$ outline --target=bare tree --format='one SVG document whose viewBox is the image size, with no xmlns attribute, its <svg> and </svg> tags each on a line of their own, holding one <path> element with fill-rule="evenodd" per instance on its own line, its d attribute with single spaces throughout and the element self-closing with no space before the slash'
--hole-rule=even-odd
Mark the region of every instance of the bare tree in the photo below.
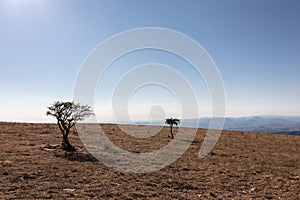
<svg viewBox="0 0 300 200">
<path fill-rule="evenodd" d="M 170 130 L 171 138 L 173 139 L 174 138 L 173 134 L 172 129 L 174 125 L 177 126 L 178 126 L 178 125 L 180 121 L 179 119 L 173 118 L 169 118 L 165 119 L 165 124 L 168 124 L 170 126 Z"/>
<path fill-rule="evenodd" d="M 63 136 L 62 142 L 62 146 L 64 150 L 72 152 L 76 151 L 76 150 L 71 144 L 69 141 L 68 137 L 71 129 L 78 121 L 81 121 L 90 116 L 95 114 L 92 111 L 90 106 L 86 105 L 75 104 L 74 102 L 70 102 L 56 101 L 49 108 L 48 106 L 49 111 L 47 111 L 46 115 L 48 116 L 49 115 L 54 117 L 57 119 L 57 123 L 60 130 Z"/>
</svg>

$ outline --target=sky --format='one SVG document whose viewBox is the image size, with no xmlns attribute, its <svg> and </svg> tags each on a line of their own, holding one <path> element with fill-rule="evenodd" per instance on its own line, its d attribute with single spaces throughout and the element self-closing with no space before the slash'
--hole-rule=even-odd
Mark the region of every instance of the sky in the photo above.
<svg viewBox="0 0 300 200">
<path fill-rule="evenodd" d="M 72 101 L 75 82 L 83 62 L 94 48 L 109 37 L 129 29 L 148 27 L 158 27 L 171 29 L 182 33 L 192 38 L 202 46 L 210 56 L 218 68 L 223 80 L 226 96 L 226 116 L 267 115 L 300 115 L 300 77 L 300 2 L 296 0 L 279 1 L 275 0 L 226 0 L 222 1 L 212 0 L 202 1 L 198 0 L 182 1 L 177 0 L 151 1 L 127 0 L 105 0 L 0 0 L 0 121 L 49 122 L 54 121 L 45 115 L 48 106 L 55 100 Z M 199 102 L 198 108 L 189 108 L 199 110 L 198 116 L 210 116 L 212 109 L 210 96 L 202 76 L 196 76 L 189 63 L 171 53 L 148 49 L 130 53 L 122 57 L 112 64 L 99 82 L 95 95 L 93 108 L 99 121 L 111 121 L 114 116 L 112 105 L 114 91 L 121 77 L 136 66 L 151 63 L 160 63 L 168 66 L 177 71 L 190 82 Z M 128 102 L 128 112 L 132 120 L 158 120 L 167 116 L 180 117 L 181 106 L 173 93 L 166 87 L 154 84 L 144 86 L 133 92 Z M 188 117 L 198 117 L 192 114 Z"/>
</svg>

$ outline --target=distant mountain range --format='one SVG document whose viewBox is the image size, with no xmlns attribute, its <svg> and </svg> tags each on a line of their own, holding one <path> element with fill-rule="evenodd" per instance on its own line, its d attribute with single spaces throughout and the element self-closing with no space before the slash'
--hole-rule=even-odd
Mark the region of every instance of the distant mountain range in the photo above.
<svg viewBox="0 0 300 200">
<path fill-rule="evenodd" d="M 258 116 L 236 117 L 226 117 L 223 129 L 228 130 L 233 130 L 253 132 L 277 133 L 284 134 L 300 135 L 300 116 L 276 116 Z M 197 119 L 186 119 L 182 120 L 181 125 L 183 127 L 204 128 L 208 128 L 211 118 L 205 117 Z M 160 122 L 156 121 L 150 123 L 145 121 L 143 122 L 137 122 L 134 124 L 153 125 L 164 125 L 164 122 Z"/>
</svg>

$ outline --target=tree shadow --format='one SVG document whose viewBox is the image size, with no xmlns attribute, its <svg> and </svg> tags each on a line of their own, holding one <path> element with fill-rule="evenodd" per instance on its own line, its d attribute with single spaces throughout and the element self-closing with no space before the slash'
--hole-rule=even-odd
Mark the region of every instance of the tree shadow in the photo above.
<svg viewBox="0 0 300 200">
<path fill-rule="evenodd" d="M 78 152 L 66 152 L 63 154 L 57 154 L 54 156 L 62 158 L 67 159 L 70 161 L 87 162 L 98 162 L 98 160 L 90 154 Z"/>
<path fill-rule="evenodd" d="M 194 144 L 199 144 L 203 143 L 203 140 L 199 140 L 195 139 L 193 140 L 181 139 L 182 141 Z"/>
</svg>

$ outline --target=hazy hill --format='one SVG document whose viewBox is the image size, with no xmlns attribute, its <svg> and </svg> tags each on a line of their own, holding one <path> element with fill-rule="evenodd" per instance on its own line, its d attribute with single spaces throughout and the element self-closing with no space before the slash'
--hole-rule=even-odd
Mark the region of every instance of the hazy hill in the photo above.
<svg viewBox="0 0 300 200">
<path fill-rule="evenodd" d="M 224 129 L 229 130 L 234 130 L 255 132 L 278 133 L 300 135 L 300 116 L 278 116 L 272 115 L 274 116 L 257 116 L 235 117 L 225 117 Z M 197 119 L 185 119 L 181 121 L 181 126 L 185 127 L 202 128 L 208 128 L 211 118 L 205 117 Z M 150 123 L 145 121 L 143 122 L 136 122 L 136 124 L 151 125 L 164 125 L 164 123 L 156 121 Z"/>
<path fill-rule="evenodd" d="M 273 116 L 249 116 L 245 117 L 231 117 L 225 118 L 224 129 L 229 130 L 235 130 L 255 132 L 279 133 L 284 133 L 300 135 L 300 117 Z M 188 126 L 195 120 L 199 120 L 198 127 L 205 128 L 209 127 L 209 124 L 212 118 L 202 118 L 198 119 L 194 119 L 184 120 L 183 126 Z"/>
</svg>

